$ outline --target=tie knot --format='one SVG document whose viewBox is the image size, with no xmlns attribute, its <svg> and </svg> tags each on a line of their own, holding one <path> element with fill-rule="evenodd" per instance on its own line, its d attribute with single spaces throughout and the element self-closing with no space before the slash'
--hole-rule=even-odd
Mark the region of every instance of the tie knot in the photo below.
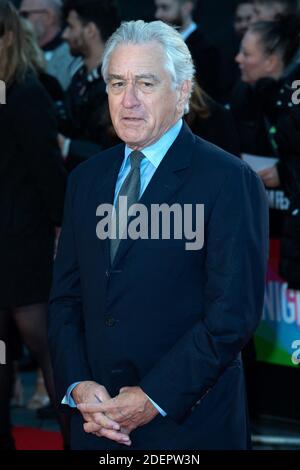
<svg viewBox="0 0 300 470">
<path fill-rule="evenodd" d="M 142 159 L 146 157 L 145 156 L 142 152 L 138 151 L 132 151 L 130 155 L 130 158 L 131 168 L 134 169 L 138 168 L 139 170 L 141 163 Z"/>
</svg>

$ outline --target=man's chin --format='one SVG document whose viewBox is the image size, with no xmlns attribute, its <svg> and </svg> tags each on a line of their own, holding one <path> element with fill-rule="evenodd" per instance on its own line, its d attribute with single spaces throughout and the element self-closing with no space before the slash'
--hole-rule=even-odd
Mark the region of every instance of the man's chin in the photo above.
<svg viewBox="0 0 300 470">
<path fill-rule="evenodd" d="M 141 137 L 141 135 L 137 133 L 127 132 L 126 133 L 122 133 L 122 135 L 119 135 L 119 136 L 123 142 L 125 142 L 128 146 L 132 148 L 135 147 L 140 147 L 140 144 L 142 140 Z"/>
</svg>

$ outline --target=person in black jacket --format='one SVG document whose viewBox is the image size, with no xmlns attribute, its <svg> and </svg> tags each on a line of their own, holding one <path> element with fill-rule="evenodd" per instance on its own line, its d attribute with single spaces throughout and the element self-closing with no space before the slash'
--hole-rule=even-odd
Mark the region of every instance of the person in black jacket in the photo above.
<svg viewBox="0 0 300 470">
<path fill-rule="evenodd" d="M 279 162 L 259 172 L 269 194 L 270 202 L 273 209 L 271 216 L 271 236 L 277 238 L 281 235 L 282 219 L 281 214 L 287 210 L 289 203 L 285 196 L 280 198 L 279 194 L 285 186 L 285 173 L 286 159 L 284 154 L 278 147 L 277 139 L 280 138 L 277 125 L 279 116 L 285 113 L 288 106 L 283 106 L 285 92 L 285 88 L 289 88 L 289 80 L 285 75 L 286 69 L 293 60 L 299 49 L 299 32 L 300 26 L 298 17 L 289 17 L 273 22 L 257 22 L 250 27 L 243 40 L 240 52 L 236 58 L 241 70 L 242 81 L 237 84 L 232 96 L 231 107 L 236 122 L 241 144 L 241 149 L 243 153 L 276 158 Z"/>
<path fill-rule="evenodd" d="M 192 16 L 198 0 L 155 0 L 156 9 L 155 18 L 178 28 L 190 51 L 196 68 L 196 79 L 203 90 L 213 98 L 218 101 L 221 95 L 220 70 L 220 56 L 217 48 L 208 41 L 199 27 L 193 20 Z"/>
<path fill-rule="evenodd" d="M 64 39 L 68 42 L 72 55 L 82 57 L 84 63 L 74 75 L 66 94 L 66 106 L 69 119 L 64 129 L 60 129 L 61 133 L 59 139 L 60 146 L 64 157 L 66 167 L 69 171 L 83 161 L 102 150 L 114 145 L 117 141 L 109 116 L 106 86 L 101 75 L 102 54 L 104 49 L 105 42 L 117 27 L 118 21 L 117 13 L 112 0 L 66 0 L 64 7 L 64 13 L 67 24 L 63 34 Z"/>
<path fill-rule="evenodd" d="M 14 448 L 14 443 L 10 433 L 9 403 L 12 383 L 12 348 L 10 340 L 11 325 L 14 321 L 25 343 L 35 355 L 42 369 L 49 394 L 54 399 L 54 388 L 51 365 L 48 349 L 46 329 L 47 304 L 52 275 L 55 230 L 61 223 L 63 209 L 66 175 L 61 163 L 57 141 L 55 114 L 50 98 L 35 76 L 24 52 L 24 37 L 20 19 L 13 5 L 5 0 L 0 0 L 0 79 L 4 81 L 7 89 L 6 104 L 0 106 L 0 134 L 1 148 L 0 171 L 0 301 L 0 339 L 6 343 L 6 364 L 0 366 L 0 449 Z"/>
</svg>

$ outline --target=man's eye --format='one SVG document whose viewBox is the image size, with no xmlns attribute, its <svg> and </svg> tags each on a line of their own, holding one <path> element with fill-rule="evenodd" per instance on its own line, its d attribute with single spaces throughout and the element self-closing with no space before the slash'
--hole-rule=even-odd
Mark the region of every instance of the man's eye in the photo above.
<svg viewBox="0 0 300 470">
<path fill-rule="evenodd" d="M 151 82 L 141 82 L 141 85 L 145 88 L 151 88 L 155 85 Z"/>
<path fill-rule="evenodd" d="M 124 82 L 120 81 L 116 82 L 112 82 L 111 84 L 112 88 L 116 88 L 114 89 L 121 88 L 123 85 L 124 87 Z"/>
</svg>

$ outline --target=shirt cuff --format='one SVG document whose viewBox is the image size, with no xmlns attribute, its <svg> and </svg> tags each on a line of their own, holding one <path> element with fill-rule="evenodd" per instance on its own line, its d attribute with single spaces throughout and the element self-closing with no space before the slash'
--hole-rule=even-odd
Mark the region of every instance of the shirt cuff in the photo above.
<svg viewBox="0 0 300 470">
<path fill-rule="evenodd" d="M 167 413 L 158 406 L 160 405 L 158 405 L 147 395 L 148 398 L 156 409 L 157 409 L 162 416 L 165 417 L 167 416 Z"/>
<path fill-rule="evenodd" d="M 70 406 L 68 407 L 76 408 L 77 406 L 74 400 L 71 395 L 71 394 L 73 390 L 80 382 L 74 382 L 67 390 L 67 392 L 63 399 L 62 398 L 61 404 L 64 404 Z"/>
</svg>

